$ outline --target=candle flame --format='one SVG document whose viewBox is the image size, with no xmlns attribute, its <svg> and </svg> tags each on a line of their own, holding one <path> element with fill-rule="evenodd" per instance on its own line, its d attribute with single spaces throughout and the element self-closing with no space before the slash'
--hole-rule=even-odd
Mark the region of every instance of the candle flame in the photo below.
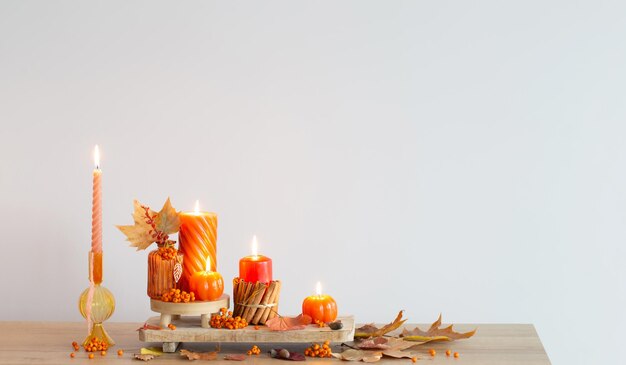
<svg viewBox="0 0 626 365">
<path fill-rule="evenodd" d="M 258 244 L 256 235 L 253 236 L 252 247 L 252 256 L 258 256 Z"/>
<path fill-rule="evenodd" d="M 99 146 L 97 145 L 95 145 L 94 154 L 94 160 L 95 168 L 98 169 L 100 168 L 100 157 Z"/>
<path fill-rule="evenodd" d="M 207 272 L 211 272 L 211 257 L 209 256 L 207 256 L 205 267 L 205 271 Z"/>
<path fill-rule="evenodd" d="M 319 296 L 323 295 L 322 294 L 322 289 L 321 282 L 318 281 L 316 284 L 316 294 Z"/>
<path fill-rule="evenodd" d="M 199 200 L 196 200 L 195 205 L 194 212 L 195 214 L 199 214 L 200 212 L 199 204 Z"/>
</svg>

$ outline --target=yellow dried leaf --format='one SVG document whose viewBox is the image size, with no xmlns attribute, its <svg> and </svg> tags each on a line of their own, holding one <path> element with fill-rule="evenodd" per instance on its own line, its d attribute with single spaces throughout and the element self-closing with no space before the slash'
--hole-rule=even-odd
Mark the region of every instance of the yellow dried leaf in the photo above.
<svg viewBox="0 0 626 365">
<path fill-rule="evenodd" d="M 172 206 L 169 198 L 168 198 L 159 212 L 155 220 L 157 230 L 169 235 L 170 234 L 178 232 L 181 224 L 179 214 Z"/>
<path fill-rule="evenodd" d="M 218 351 L 206 352 L 194 352 L 182 349 L 179 353 L 183 356 L 187 356 L 188 360 L 215 360 L 217 359 Z"/>
<path fill-rule="evenodd" d="M 138 200 L 133 200 L 134 208 L 133 215 L 134 225 L 118 226 L 117 227 L 120 231 L 126 235 L 131 247 L 135 247 L 139 250 L 144 250 L 154 242 L 155 242 L 151 233 L 152 227 L 146 221 L 147 219 L 146 214 L 153 216 L 155 213 L 148 208 L 144 208 Z"/>
</svg>

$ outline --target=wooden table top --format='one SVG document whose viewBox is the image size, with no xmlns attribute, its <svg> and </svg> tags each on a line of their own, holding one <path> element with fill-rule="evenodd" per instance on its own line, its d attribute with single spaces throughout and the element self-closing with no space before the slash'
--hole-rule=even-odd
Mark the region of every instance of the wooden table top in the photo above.
<svg viewBox="0 0 626 365">
<path fill-rule="evenodd" d="M 71 359 L 69 355 L 73 350 L 71 346 L 72 341 L 82 342 L 87 333 L 85 323 L 71 322 L 0 322 L 0 364 L 89 364 L 93 365 L 116 364 L 142 364 L 131 357 L 138 352 L 141 347 L 160 346 L 160 344 L 147 344 L 139 341 L 136 330 L 144 323 L 106 323 L 105 328 L 117 343 L 104 358 L 99 354 L 91 361 L 83 350 L 76 353 L 76 358 Z M 529 324 L 459 324 L 454 326 L 457 331 L 467 331 L 477 327 L 478 331 L 473 338 L 453 342 L 428 344 L 414 347 L 419 359 L 416 364 L 491 365 L 550 365 L 549 360 L 533 325 Z M 189 361 L 175 353 L 166 354 L 149 362 L 154 365 L 165 363 L 188 363 Z M 253 344 L 223 344 L 220 354 L 245 352 Z M 250 362 L 260 365 L 272 363 L 277 364 L 287 364 L 263 354 L 258 356 L 252 356 Z M 182 344 L 181 348 L 199 351 L 211 351 L 215 349 L 215 344 Z M 384 358 L 377 364 L 411 364 L 409 359 L 390 359 Z M 307 358 L 307 364 L 326 364 L 340 361 L 335 359 L 319 359 Z M 459 352 L 460 358 L 445 357 L 446 348 Z M 306 345 L 288 344 L 287 349 L 302 352 Z M 432 348 L 438 352 L 434 358 L 427 353 Z M 123 349 L 126 353 L 121 357 L 117 356 L 117 349 Z M 225 363 L 232 365 L 237 363 L 230 361 L 215 361 L 211 363 Z M 263 353 L 270 348 L 260 345 Z M 340 352 L 339 347 L 333 347 L 334 351 Z M 422 329 L 430 325 L 420 325 Z M 411 328 L 415 325 L 407 325 Z"/>
</svg>

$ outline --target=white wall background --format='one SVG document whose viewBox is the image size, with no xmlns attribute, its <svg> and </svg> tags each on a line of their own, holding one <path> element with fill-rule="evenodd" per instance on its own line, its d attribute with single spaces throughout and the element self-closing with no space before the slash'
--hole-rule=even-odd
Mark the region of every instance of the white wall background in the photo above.
<svg viewBox="0 0 626 365">
<path fill-rule="evenodd" d="M 238 258 L 248 253 L 251 234 L 259 235 L 263 252 L 275 260 L 275 276 L 285 281 L 282 310 L 295 313 L 318 279 L 338 301 L 343 312 L 355 314 L 360 321 L 387 321 L 402 307 L 413 322 L 430 322 L 441 312 L 451 322 L 534 322 L 554 364 L 619 363 L 626 317 L 625 267 L 626 147 L 626 7 L 623 2 L 571 1 L 448 1 L 426 2 L 373 1 L 273 2 L 3 1 L 0 5 L 0 223 L 3 236 L 2 293 L 12 293 L 12 300 L 0 300 L 0 320 L 81 320 L 75 303 L 87 283 L 87 255 L 90 239 L 90 197 L 93 144 L 99 143 L 103 152 L 105 281 L 119 302 L 112 320 L 141 322 L 150 314 L 145 290 L 147 253 L 130 250 L 113 224 L 130 224 L 133 197 L 158 208 L 169 195 L 178 209 L 190 210 L 196 198 L 219 215 L 219 269 L 228 280 L 236 275 Z"/>
</svg>

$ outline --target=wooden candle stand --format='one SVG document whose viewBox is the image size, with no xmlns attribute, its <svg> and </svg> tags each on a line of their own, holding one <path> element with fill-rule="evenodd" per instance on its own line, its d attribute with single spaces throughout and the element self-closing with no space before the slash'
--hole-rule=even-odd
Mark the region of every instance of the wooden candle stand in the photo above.
<svg viewBox="0 0 626 365">
<path fill-rule="evenodd" d="M 233 299 L 234 303 L 233 316 L 239 316 L 247 321 L 251 325 L 265 324 L 267 320 L 274 318 L 278 312 L 278 304 L 281 286 L 281 282 L 277 280 L 267 283 L 255 282 L 247 282 L 238 277 L 233 279 Z"/>
<path fill-rule="evenodd" d="M 220 311 L 220 308 L 229 308 L 230 299 L 228 295 L 224 294 L 217 300 L 213 301 L 197 301 L 186 303 L 179 303 L 165 302 L 160 300 L 152 299 L 150 300 L 151 310 L 161 314 L 159 324 L 163 328 L 167 328 L 173 319 L 180 319 L 180 316 L 200 316 L 200 325 L 204 328 L 210 328 L 210 319 L 211 315 Z"/>
</svg>

